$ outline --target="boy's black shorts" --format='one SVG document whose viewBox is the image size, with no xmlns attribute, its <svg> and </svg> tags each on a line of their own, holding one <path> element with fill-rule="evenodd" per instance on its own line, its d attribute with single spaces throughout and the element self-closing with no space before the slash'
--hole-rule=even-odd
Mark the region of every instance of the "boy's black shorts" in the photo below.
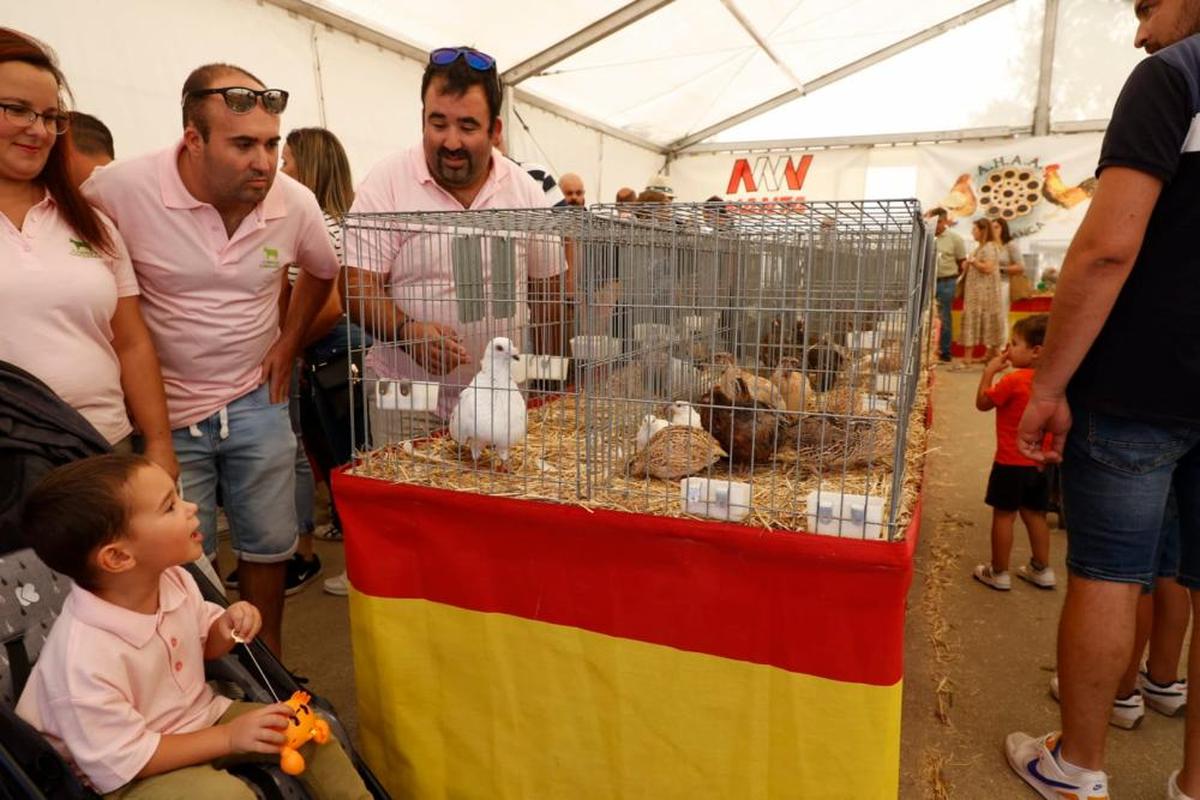
<svg viewBox="0 0 1200 800">
<path fill-rule="evenodd" d="M 1026 509 L 1042 512 L 1049 511 L 1049 483 L 1045 471 L 1032 466 L 1013 466 L 994 463 L 987 485 L 986 504 L 996 509 L 1004 511 L 1016 511 Z"/>
</svg>

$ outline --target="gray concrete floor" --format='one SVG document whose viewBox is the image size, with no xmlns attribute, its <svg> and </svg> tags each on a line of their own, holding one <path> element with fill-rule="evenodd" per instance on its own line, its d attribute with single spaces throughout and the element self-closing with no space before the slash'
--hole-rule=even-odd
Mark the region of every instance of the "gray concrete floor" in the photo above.
<svg viewBox="0 0 1200 800">
<path fill-rule="evenodd" d="M 990 512 L 982 500 L 994 446 L 993 417 L 976 411 L 972 402 L 980 372 L 954 373 L 943 370 L 938 373 L 924 522 L 916 558 L 916 573 L 909 599 L 903 712 L 901 798 L 915 800 L 1035 797 L 1008 769 L 1002 750 L 1003 737 L 1015 729 L 1038 735 L 1058 728 L 1058 708 L 1046 689 L 1055 665 L 1055 632 L 1063 591 L 1043 592 L 1019 581 L 1008 595 L 995 592 L 970 579 L 971 568 L 989 557 Z M 318 581 L 286 602 L 284 637 L 285 663 L 296 673 L 309 677 L 312 689 L 333 701 L 352 734 L 356 735 L 357 710 L 347 600 L 325 594 Z M 1114 798 L 1163 798 L 1166 779 L 1181 759 L 1183 721 L 1148 712 L 1142 727 L 1132 733 L 1110 728 L 1108 769 Z M 341 572 L 344 563 L 341 544 L 317 541 L 325 578 Z M 1065 537 L 1057 530 L 1052 537 L 1052 561 L 1064 582 Z M 1028 559 L 1028 544 L 1019 528 L 1012 563 Z M 943 794 L 934 791 L 929 765 L 941 765 Z M 939 686 L 945 722 L 938 719 Z M 223 554 L 223 570 L 231 563 L 227 552 Z"/>
<path fill-rule="evenodd" d="M 908 612 L 902 743 L 901 798 L 1020 798 L 1037 796 L 1010 772 L 1002 750 L 1005 735 L 1018 730 L 1037 735 L 1059 728 L 1058 707 L 1048 693 L 1048 681 L 1055 667 L 1056 626 L 1064 591 L 1046 592 L 1017 580 L 1010 594 L 995 592 L 970 579 L 972 567 L 989 559 L 990 510 L 982 502 L 994 446 L 994 416 L 975 411 L 973 398 L 981 372 L 954 373 L 941 369 L 937 379 L 925 512 Z M 1184 720 L 1167 718 L 1148 710 L 1141 728 L 1130 732 L 1110 728 L 1107 765 L 1112 796 L 1118 798 L 1164 798 L 1167 777 L 1181 762 Z M 1052 561 L 1062 585 L 1065 581 L 1065 535 L 1055 530 L 1052 540 Z M 1030 549 L 1022 527 L 1018 529 L 1012 564 L 1026 562 Z M 947 791 L 939 795 L 929 774 L 931 764 L 941 764 Z M 939 685 L 942 695 L 945 723 L 938 719 Z"/>
</svg>

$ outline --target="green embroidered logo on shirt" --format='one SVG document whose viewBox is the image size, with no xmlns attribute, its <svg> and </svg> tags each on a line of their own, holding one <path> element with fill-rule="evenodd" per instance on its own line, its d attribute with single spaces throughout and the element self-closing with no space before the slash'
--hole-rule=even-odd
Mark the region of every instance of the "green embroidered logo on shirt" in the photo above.
<svg viewBox="0 0 1200 800">
<path fill-rule="evenodd" d="M 259 267 L 266 269 L 279 269 L 281 265 L 278 250 L 271 247 L 263 247 L 264 258 Z"/>
<path fill-rule="evenodd" d="M 70 254 L 77 257 L 101 259 L 101 255 L 87 242 L 79 239 L 69 238 L 72 248 Z"/>
</svg>

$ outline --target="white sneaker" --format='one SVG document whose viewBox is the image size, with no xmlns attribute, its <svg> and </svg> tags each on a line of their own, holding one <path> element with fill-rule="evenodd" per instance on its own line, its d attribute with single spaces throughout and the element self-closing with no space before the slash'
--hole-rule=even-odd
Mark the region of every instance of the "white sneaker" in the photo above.
<svg viewBox="0 0 1200 800">
<path fill-rule="evenodd" d="M 1050 590 L 1056 588 L 1056 576 L 1052 568 L 1048 566 L 1040 570 L 1036 570 L 1031 562 L 1030 564 L 1020 566 L 1017 571 L 1018 577 L 1041 589 Z"/>
<path fill-rule="evenodd" d="M 1141 724 L 1145 714 L 1143 696 L 1136 690 L 1130 697 L 1114 699 L 1109 721 L 1111 725 L 1126 730 L 1133 730 Z M 1050 691 L 1052 696 L 1056 701 L 1060 701 L 1058 675 L 1056 674 L 1050 679 Z"/>
<path fill-rule="evenodd" d="M 1000 591 L 1009 591 L 1011 588 L 1011 575 L 1006 571 L 997 573 L 993 572 L 992 567 L 987 564 L 978 564 L 973 572 L 973 577 L 977 580 L 993 589 Z"/>
<path fill-rule="evenodd" d="M 348 596 L 349 590 L 349 584 L 347 574 L 344 570 L 342 573 L 332 578 L 326 579 L 323 584 L 323 588 L 326 593 L 337 596 Z"/>
<path fill-rule="evenodd" d="M 1166 716 L 1175 716 L 1185 711 L 1187 703 L 1187 680 L 1182 680 L 1163 686 L 1152 681 L 1146 671 L 1141 671 L 1138 677 L 1138 687 L 1145 700 L 1145 704 L 1157 712 Z"/>
<path fill-rule="evenodd" d="M 1192 800 L 1192 798 L 1182 792 L 1178 785 L 1178 781 L 1179 771 L 1177 770 L 1169 777 L 1167 789 L 1167 800 Z"/>
<path fill-rule="evenodd" d="M 1022 732 L 1009 734 L 1005 743 L 1007 759 L 1014 772 L 1041 796 L 1047 800 L 1062 800 L 1067 797 L 1079 800 L 1109 800 L 1106 774 L 1101 771 L 1074 770 L 1069 775 L 1060 765 L 1058 750 L 1061 736 L 1056 732 L 1036 739 Z"/>
</svg>

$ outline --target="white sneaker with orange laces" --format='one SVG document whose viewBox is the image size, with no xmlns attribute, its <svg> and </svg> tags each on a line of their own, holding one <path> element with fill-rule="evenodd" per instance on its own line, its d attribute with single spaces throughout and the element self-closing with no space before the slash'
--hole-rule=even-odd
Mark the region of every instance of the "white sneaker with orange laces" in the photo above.
<svg viewBox="0 0 1200 800">
<path fill-rule="evenodd" d="M 1060 734 L 1056 732 L 1037 738 L 1018 732 L 1008 735 L 1005 745 L 1006 754 L 1011 768 L 1045 800 L 1109 800 L 1106 774 L 1101 771 L 1088 771 L 1075 768 L 1063 768 L 1059 752 L 1061 741 Z"/>
</svg>

